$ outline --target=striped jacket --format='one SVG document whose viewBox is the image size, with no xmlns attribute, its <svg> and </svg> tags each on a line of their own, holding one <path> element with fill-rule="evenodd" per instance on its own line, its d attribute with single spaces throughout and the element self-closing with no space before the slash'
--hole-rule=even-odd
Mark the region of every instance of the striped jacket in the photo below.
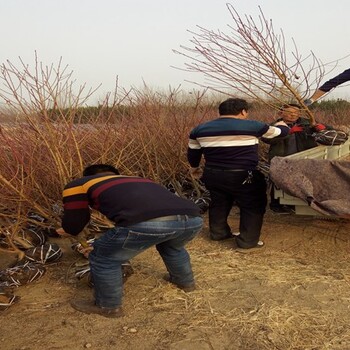
<svg viewBox="0 0 350 350">
<path fill-rule="evenodd" d="M 251 170 L 255 169 L 258 163 L 258 145 L 260 137 L 271 138 L 280 136 L 282 137 L 288 134 L 289 128 L 284 126 L 273 126 L 257 121 L 227 117 L 222 117 L 205 123 L 198 126 L 191 131 L 189 141 L 187 156 L 191 167 L 198 167 L 202 156 L 204 155 L 206 166 Z"/>
<path fill-rule="evenodd" d="M 115 175 L 98 174 L 91 176 L 86 176 L 75 180 L 67 184 L 63 192 L 63 198 L 64 212 L 62 220 L 62 228 L 68 233 L 72 235 L 76 235 L 81 232 L 90 219 L 90 207 L 97 210 L 120 226 L 127 226 L 154 218 L 163 216 L 174 215 L 182 215 L 199 216 L 199 207 L 191 201 L 178 197 L 160 185 L 148 179 L 137 177 L 131 177 L 119 175 Z"/>
</svg>

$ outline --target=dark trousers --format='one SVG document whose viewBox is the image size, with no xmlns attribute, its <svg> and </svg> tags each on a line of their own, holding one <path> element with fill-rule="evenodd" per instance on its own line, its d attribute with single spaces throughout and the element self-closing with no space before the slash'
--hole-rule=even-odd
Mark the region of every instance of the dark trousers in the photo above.
<svg viewBox="0 0 350 350">
<path fill-rule="evenodd" d="M 250 181 L 246 181 L 248 177 L 248 171 L 231 171 L 216 169 L 205 168 L 202 179 L 210 193 L 211 199 L 209 210 L 209 225 L 211 238 L 216 239 L 224 238 L 231 235 L 231 229 L 226 221 L 234 203 L 240 208 L 240 222 L 239 226 L 240 234 L 236 239 L 238 247 L 247 248 L 254 247 L 258 243 L 260 235 L 267 203 L 266 188 L 266 182 L 263 174 L 256 170 L 252 171 L 252 177 Z"/>
</svg>

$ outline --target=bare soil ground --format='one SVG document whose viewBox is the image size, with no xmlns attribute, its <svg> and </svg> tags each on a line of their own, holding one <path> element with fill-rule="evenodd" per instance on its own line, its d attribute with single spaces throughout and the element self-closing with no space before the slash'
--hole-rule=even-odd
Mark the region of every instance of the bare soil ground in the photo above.
<svg viewBox="0 0 350 350">
<path fill-rule="evenodd" d="M 124 303 L 125 316 L 119 319 L 109 319 L 93 315 L 86 315 L 73 310 L 69 305 L 70 299 L 78 297 L 91 297 L 92 291 L 85 282 L 79 281 L 74 277 L 74 264 L 81 258 L 71 250 L 69 240 L 57 239 L 65 254 L 59 263 L 48 266 L 46 274 L 37 282 L 16 288 L 15 294 L 21 296 L 21 301 L 0 314 L 0 346 L 2 350 L 90 349 L 173 350 L 210 350 L 237 349 L 242 350 L 279 349 L 317 350 L 321 349 L 340 350 L 350 350 L 350 294 L 349 290 L 350 274 L 349 258 L 350 238 L 350 222 L 340 219 L 331 221 L 313 217 L 290 215 L 279 216 L 267 211 L 262 236 L 266 246 L 263 250 L 246 255 L 235 251 L 233 239 L 223 242 L 213 242 L 209 240 L 207 226 L 189 246 L 198 287 L 196 291 L 187 294 L 162 280 L 165 269 L 155 249 L 151 249 L 136 257 L 132 262 L 135 272 L 125 284 Z M 234 231 L 238 226 L 238 213 L 234 209 L 229 219 Z"/>
</svg>

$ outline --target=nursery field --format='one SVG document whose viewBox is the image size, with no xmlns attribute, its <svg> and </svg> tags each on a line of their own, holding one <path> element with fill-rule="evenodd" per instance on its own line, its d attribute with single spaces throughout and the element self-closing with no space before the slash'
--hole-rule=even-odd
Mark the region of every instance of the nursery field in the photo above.
<svg viewBox="0 0 350 350">
<path fill-rule="evenodd" d="M 92 290 L 85 280 L 76 279 L 76 267 L 87 261 L 71 248 L 72 242 L 68 239 L 50 237 L 50 241 L 59 245 L 63 252 L 62 259 L 46 267 L 46 273 L 39 279 L 14 289 L 13 293 L 21 299 L 0 314 L 0 346 L 2 350 L 124 349 L 141 350 L 350 350 L 350 332 L 349 293 L 350 267 L 348 262 L 350 222 L 343 219 L 326 220 L 322 218 L 290 215 L 278 216 L 268 210 L 261 237 L 267 245 L 261 251 L 246 254 L 236 251 L 234 239 L 216 243 L 209 240 L 207 219 L 203 230 L 188 246 L 197 282 L 197 290 L 187 294 L 162 280 L 165 269 L 154 248 L 137 256 L 132 262 L 134 273 L 124 284 L 124 316 L 119 319 L 108 319 L 95 315 L 81 314 L 70 307 L 69 303 L 73 298 L 92 297 Z M 12 111 L 0 113 L 0 265 L 2 270 L 29 248 L 23 245 L 23 232 L 38 223 L 32 213 L 43 219 L 40 227 L 50 232 L 59 227 L 62 210 L 62 191 L 67 182 L 81 175 L 84 166 L 96 163 L 108 163 L 116 166 L 122 174 L 150 178 L 181 196 L 196 200 L 206 194 L 202 184 L 190 176 L 186 153 L 189 132 L 195 125 L 218 116 L 217 106 L 222 96 L 207 97 L 198 91 L 187 95 L 175 90 L 163 94 L 146 89 L 108 97 L 97 107 L 86 107 L 83 95 L 72 95 L 68 77 L 62 72 L 57 79 L 65 84 L 49 85 L 51 70 L 39 69 L 41 79 L 25 70 L 25 75 L 11 67 L 11 72 L 19 79 L 26 94 L 18 95 L 22 91 L 8 81 L 10 93 L 7 102 Z M 348 101 L 336 101 L 312 107 L 317 120 L 349 131 L 350 107 Z M 254 101 L 249 118 L 270 123 L 278 117 L 278 106 Z M 233 231 L 238 231 L 239 214 L 234 207 L 229 219 Z M 259 159 L 266 162 L 267 145 L 260 144 Z"/>
<path fill-rule="evenodd" d="M 267 246 L 262 251 L 246 254 L 236 252 L 233 240 L 214 242 L 208 239 L 207 223 L 201 233 L 189 246 L 198 289 L 187 294 L 162 280 L 165 269 L 155 249 L 148 250 L 131 261 L 135 273 L 125 282 L 124 305 L 125 316 L 118 319 L 108 319 L 95 315 L 85 315 L 72 309 L 68 302 L 74 298 L 91 297 L 92 291 L 85 281 L 78 281 L 74 274 L 75 266 L 85 260 L 71 249 L 71 242 L 66 239 L 51 239 L 62 247 L 64 254 L 60 262 L 48 266 L 46 274 L 39 280 L 16 289 L 15 294 L 21 296 L 20 301 L 0 314 L 0 337 L 2 350 L 90 349 L 175 350 L 219 350 L 223 349 L 258 350 L 285 350 L 289 349 L 308 350 L 346 350 L 350 348 L 350 329 L 349 297 L 350 266 L 348 260 L 350 245 L 350 222 L 342 219 L 330 220 L 315 217 L 288 215 L 279 216 L 269 211 L 266 215 L 262 236 Z M 238 213 L 235 207 L 230 216 L 230 222 L 233 232 L 238 226 Z"/>
</svg>

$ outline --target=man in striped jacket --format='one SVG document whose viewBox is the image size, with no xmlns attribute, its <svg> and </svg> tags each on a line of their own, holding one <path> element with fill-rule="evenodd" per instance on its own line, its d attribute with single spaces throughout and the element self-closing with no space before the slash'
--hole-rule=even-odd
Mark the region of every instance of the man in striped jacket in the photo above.
<svg viewBox="0 0 350 350">
<path fill-rule="evenodd" d="M 188 160 L 191 166 L 191 172 L 196 177 L 200 176 L 200 162 L 203 154 L 205 161 L 205 165 L 202 179 L 210 193 L 211 199 L 209 210 L 209 219 L 210 239 L 215 240 L 221 240 L 233 237 L 230 227 L 226 221 L 234 203 L 240 208 L 240 221 L 239 228 L 240 234 L 235 238 L 239 251 L 245 252 L 254 250 L 263 246 L 263 242 L 259 240 L 267 203 L 265 178 L 256 168 L 258 164 L 258 143 L 260 137 L 268 138 L 283 137 L 288 134 L 289 128 L 283 121 L 277 123 L 273 126 L 254 120 L 248 120 L 248 104 L 245 100 L 237 98 L 230 98 L 219 105 L 219 118 L 200 125 L 194 128 L 190 134 L 188 150 Z"/>
<path fill-rule="evenodd" d="M 70 305 L 80 312 L 97 314 L 107 317 L 117 317 L 122 316 L 122 264 L 150 247 L 155 246 L 163 260 L 169 274 L 165 279 L 186 292 L 196 289 L 189 255 L 184 246 L 200 231 L 203 221 L 200 215 L 199 207 L 191 201 L 178 197 L 160 185 L 148 179 L 138 177 L 119 175 L 119 171 L 111 165 L 103 164 L 97 164 L 88 167 L 83 171 L 83 176 L 67 184 L 63 192 L 64 214 L 62 220 L 62 228 L 56 231 L 63 236 L 79 234 L 90 220 L 90 208 L 97 210 L 116 223 L 116 227 L 109 229 L 99 238 L 94 241 L 92 250 L 89 255 L 90 270 L 95 293 L 95 300 L 73 300 Z"/>
</svg>

